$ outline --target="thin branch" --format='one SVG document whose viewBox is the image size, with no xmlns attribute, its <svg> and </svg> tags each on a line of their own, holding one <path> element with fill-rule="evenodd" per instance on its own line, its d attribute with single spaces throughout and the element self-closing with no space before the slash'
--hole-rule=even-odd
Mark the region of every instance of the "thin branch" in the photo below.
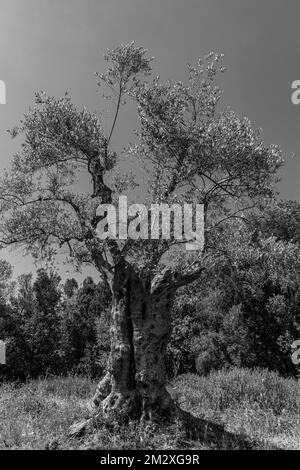
<svg viewBox="0 0 300 470">
<path fill-rule="evenodd" d="M 122 78 L 121 76 L 120 81 L 119 92 L 117 104 L 116 111 L 114 119 L 110 133 L 106 143 L 107 149 L 108 147 L 114 130 L 119 112 L 121 102 L 122 92 L 123 92 L 122 85 Z"/>
</svg>

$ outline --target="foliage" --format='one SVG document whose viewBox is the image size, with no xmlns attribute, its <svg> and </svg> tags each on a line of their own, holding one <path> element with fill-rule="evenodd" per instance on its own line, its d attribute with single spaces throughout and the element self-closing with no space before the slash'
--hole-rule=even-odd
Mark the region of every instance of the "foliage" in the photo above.
<svg viewBox="0 0 300 470">
<path fill-rule="evenodd" d="M 58 287 L 60 280 L 56 274 L 52 273 L 48 274 L 42 269 L 37 272 L 37 277 L 33 284 L 31 275 L 22 275 L 19 279 L 16 297 L 11 297 L 10 304 L 4 307 L 6 322 L 1 330 L 1 337 L 7 342 L 7 361 L 6 374 L 11 377 L 23 379 L 29 376 L 35 377 L 42 373 L 53 372 L 59 369 L 59 317 L 58 308 L 61 294 Z"/>
<path fill-rule="evenodd" d="M 78 284 L 76 280 L 73 278 L 71 279 L 67 279 L 64 285 L 64 293 L 67 298 L 72 298 L 75 292 L 78 288 Z"/>
<path fill-rule="evenodd" d="M 15 296 L 11 295 L 10 303 L 0 303 L 0 337 L 7 343 L 7 364 L 3 372 L 7 378 L 19 379 L 23 380 L 27 377 L 35 377 L 47 374 L 67 373 L 73 370 L 93 375 L 102 373 L 109 346 L 108 339 L 108 328 L 109 320 L 107 313 L 110 301 L 110 294 L 103 284 L 96 286 L 91 278 L 87 278 L 79 290 L 73 290 L 73 296 L 63 299 L 62 294 L 66 286 L 75 286 L 74 279 L 62 286 L 59 278 L 56 273 L 39 270 L 34 283 L 31 275 L 23 275 L 18 279 Z"/>
<path fill-rule="evenodd" d="M 65 371 L 69 371 L 74 369 L 78 372 L 94 375 L 103 373 L 105 359 L 107 359 L 106 353 L 109 346 L 107 334 L 109 327 L 107 315 L 110 304 L 110 294 L 106 287 L 102 284 L 96 285 L 92 279 L 88 276 L 84 281 L 82 286 L 72 298 L 67 299 L 63 306 L 62 328 L 63 332 L 62 344 L 61 348 Z"/>
<path fill-rule="evenodd" d="M 178 369 L 182 372 L 197 371 L 202 374 L 214 369 L 236 366 L 250 367 L 257 366 L 275 370 L 285 375 L 296 375 L 298 370 L 291 360 L 291 345 L 299 336 L 299 315 L 300 253 L 298 244 L 272 237 L 266 238 L 261 232 L 246 230 L 243 224 L 236 222 L 229 225 L 226 232 L 222 231 L 222 241 L 218 248 L 223 250 L 223 255 L 212 265 L 209 274 L 194 286 L 184 288 L 178 295 L 173 316 L 176 336 L 171 341 L 172 355 L 183 346 L 182 360 Z"/>
<path fill-rule="evenodd" d="M 106 136 L 99 117 L 85 109 L 79 110 L 72 104 L 68 94 L 61 98 L 50 97 L 43 93 L 37 93 L 35 103 L 12 134 L 21 133 L 24 137 L 23 148 L 12 160 L 11 169 L 4 174 L 0 185 L 1 211 L 0 238 L 2 246 L 21 243 L 32 255 L 50 257 L 63 247 L 68 249 L 71 259 L 77 266 L 87 263 L 92 263 L 111 287 L 115 276 L 114 265 L 130 266 L 151 284 L 160 282 L 166 288 L 174 290 L 202 276 L 206 258 L 211 252 L 206 244 L 204 253 L 197 253 L 191 256 L 182 254 L 187 263 L 173 265 L 168 283 L 165 274 L 166 253 L 171 254 L 176 240 L 128 240 L 124 243 L 107 238 L 103 241 L 96 231 L 100 219 L 97 215 L 98 204 L 113 204 L 119 195 L 117 182 L 120 157 L 134 158 L 138 167 L 147 170 L 148 185 L 141 176 L 135 184 L 144 185 L 144 199 L 152 203 L 196 202 L 204 204 L 205 208 L 207 242 L 219 225 L 232 217 L 241 216 L 251 208 L 261 205 L 264 199 L 272 199 L 276 191 L 277 173 L 283 161 L 281 150 L 276 145 L 266 146 L 258 129 L 254 129 L 249 119 L 240 117 L 226 106 L 221 107 L 222 92 L 216 82 L 224 70 L 222 54 L 211 53 L 188 67 L 185 82 L 169 81 L 163 84 L 159 77 L 151 77 L 153 59 L 144 48 L 131 43 L 121 45 L 106 52 L 107 72 L 98 74 L 99 86 L 108 89 L 110 101 L 116 109 L 110 131 Z M 112 147 L 112 138 L 119 115 L 120 108 L 129 98 L 137 108 L 138 130 L 130 146 L 117 153 Z M 91 182 L 84 194 L 78 191 L 78 182 L 85 174 Z"/>
</svg>

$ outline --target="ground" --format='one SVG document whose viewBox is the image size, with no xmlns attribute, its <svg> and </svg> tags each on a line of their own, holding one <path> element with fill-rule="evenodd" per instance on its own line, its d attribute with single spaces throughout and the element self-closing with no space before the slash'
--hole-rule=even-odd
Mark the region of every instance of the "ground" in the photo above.
<svg viewBox="0 0 300 470">
<path fill-rule="evenodd" d="M 168 427 L 150 423 L 146 426 L 135 423 L 123 427 L 113 423 L 99 424 L 99 428 L 79 439 L 65 437 L 70 425 L 89 416 L 89 401 L 95 390 L 97 383 L 89 378 L 74 376 L 68 377 L 50 377 L 43 379 L 29 381 L 24 384 L 16 384 L 4 383 L 0 385 L 0 449 L 44 449 L 48 448 L 83 449 L 207 449 L 214 448 L 213 444 L 188 440 L 178 424 Z M 169 384 L 169 389 L 176 401 L 186 410 L 191 412 L 196 416 L 203 417 L 212 422 L 224 424 L 226 430 L 246 436 L 260 442 L 260 448 L 269 449 L 273 447 L 288 449 L 300 449 L 300 391 L 299 382 L 293 379 L 285 379 L 267 371 L 234 369 L 230 371 L 215 372 L 206 377 L 201 377 L 191 374 L 178 377 Z"/>
</svg>

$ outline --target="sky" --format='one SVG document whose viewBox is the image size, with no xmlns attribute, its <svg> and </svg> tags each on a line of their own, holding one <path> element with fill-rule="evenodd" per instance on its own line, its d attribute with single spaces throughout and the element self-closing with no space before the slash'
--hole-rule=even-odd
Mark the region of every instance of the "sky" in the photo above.
<svg viewBox="0 0 300 470">
<path fill-rule="evenodd" d="M 249 117 L 255 126 L 263 129 L 263 135 L 266 142 L 280 145 L 286 157 L 286 165 L 281 172 L 282 180 L 279 186 L 281 198 L 300 201 L 300 186 L 298 181 L 300 176 L 300 107 L 291 103 L 291 83 L 300 79 L 300 37 L 299 30 L 300 0 L 66 0 L 0 0 L 0 79 L 6 82 L 6 105 L 0 104 L 0 171 L 9 166 L 10 159 L 18 149 L 20 142 L 11 140 L 6 130 L 17 124 L 32 103 L 36 91 L 44 90 L 57 97 L 68 91 L 74 102 L 79 106 L 85 105 L 92 111 L 100 112 L 103 108 L 94 72 L 106 70 L 102 53 L 120 44 L 133 41 L 147 48 L 155 58 L 154 71 L 164 79 L 170 78 L 183 80 L 186 64 L 212 51 L 225 53 L 224 62 L 228 69 L 221 82 L 224 93 L 223 102 L 230 105 L 239 115 Z M 20 252 L 3 251 L 0 255 L 12 263 L 15 276 L 32 270 L 33 265 L 30 257 L 23 257 Z M 128 133 L 136 125 L 131 115 L 122 120 L 121 116 L 114 144 L 118 146 L 128 139 Z M 73 275 L 72 268 L 59 266 L 63 278 Z M 108 127 L 110 117 L 108 113 L 105 121 Z M 81 276 L 94 272 L 85 270 Z"/>
</svg>

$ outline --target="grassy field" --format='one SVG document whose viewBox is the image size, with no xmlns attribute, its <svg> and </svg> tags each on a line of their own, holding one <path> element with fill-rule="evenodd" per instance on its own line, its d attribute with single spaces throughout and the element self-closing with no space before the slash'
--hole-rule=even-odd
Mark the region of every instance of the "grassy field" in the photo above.
<svg viewBox="0 0 300 470">
<path fill-rule="evenodd" d="M 31 381 L 21 385 L 5 383 L 0 385 L 0 449 L 43 449 L 47 448 L 82 449 L 173 449 L 180 448 L 203 449 L 212 448 L 207 444 L 188 441 L 178 424 L 165 428 L 159 428 L 153 423 L 145 427 L 137 423 L 122 427 L 116 424 L 102 425 L 94 432 L 81 439 L 71 439 L 65 437 L 70 425 L 87 417 L 89 413 L 88 404 L 97 384 L 88 378 L 70 376 L 65 378 L 55 377 Z M 234 369 L 230 371 L 224 371 L 213 373 L 206 377 L 191 375 L 180 376 L 170 384 L 169 388 L 172 394 L 181 407 L 197 416 L 225 425 L 226 430 L 244 435 L 260 441 L 262 448 L 268 449 L 274 446 L 285 449 L 300 449 L 300 383 L 292 379 L 285 379 L 267 371 Z"/>
</svg>

